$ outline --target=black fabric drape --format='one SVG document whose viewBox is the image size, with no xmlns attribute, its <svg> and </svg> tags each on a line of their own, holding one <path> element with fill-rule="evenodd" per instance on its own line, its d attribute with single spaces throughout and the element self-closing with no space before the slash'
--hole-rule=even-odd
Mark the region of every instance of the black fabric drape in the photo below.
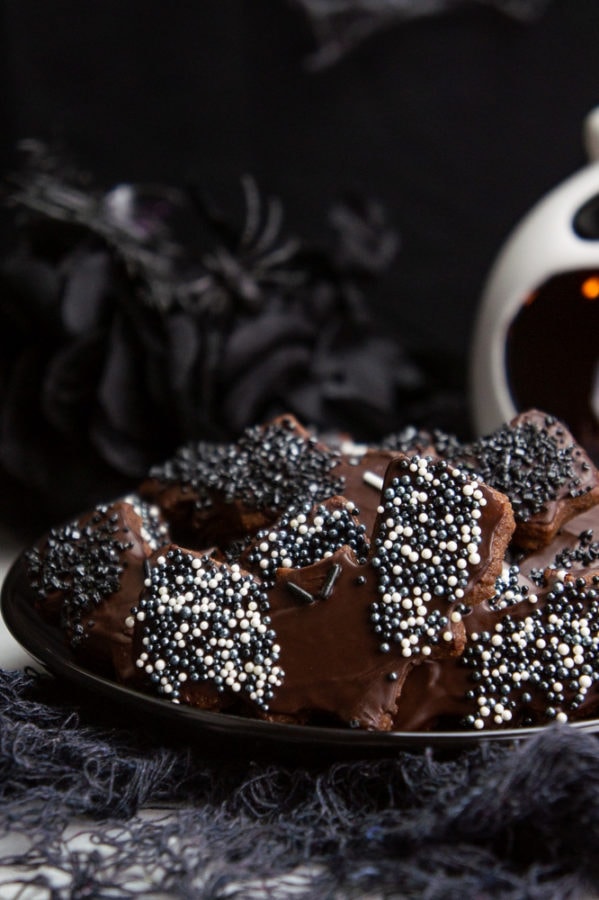
<svg viewBox="0 0 599 900">
<path fill-rule="evenodd" d="M 379 198 L 390 211 L 403 237 L 402 250 L 395 269 L 373 300 L 388 330 L 455 355 L 462 365 L 467 354 L 472 317 L 487 269 L 507 232 L 538 197 L 584 162 L 579 130 L 585 113 L 597 102 L 599 9 L 594 0 L 553 0 L 542 15 L 526 23 L 479 4 L 465 4 L 457 11 L 399 24 L 374 34 L 333 65 L 314 72 L 309 65 L 316 46 L 306 15 L 292 2 L 265 0 L 206 0 L 198 4 L 108 0 L 83 7 L 74 0 L 45 4 L 24 0 L 4 3 L 3 104 L 3 160 L 16 137 L 58 137 L 101 181 L 196 179 L 216 193 L 236 189 L 240 174 L 251 171 L 264 191 L 281 196 L 295 228 L 306 235 L 320 228 L 331 199 L 350 188 Z"/>
</svg>

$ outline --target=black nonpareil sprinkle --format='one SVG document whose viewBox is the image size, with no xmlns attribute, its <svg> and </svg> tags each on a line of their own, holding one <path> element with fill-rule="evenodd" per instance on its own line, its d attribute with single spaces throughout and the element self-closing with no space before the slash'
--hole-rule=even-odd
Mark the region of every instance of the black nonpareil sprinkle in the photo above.
<svg viewBox="0 0 599 900">
<path fill-rule="evenodd" d="M 198 556 L 178 548 L 172 548 L 154 562 L 136 615 L 142 647 L 135 664 L 148 678 L 150 684 L 157 693 L 177 703 L 185 682 L 209 682 L 217 691 L 245 697 L 260 707 L 267 708 L 274 688 L 282 683 L 283 673 L 277 662 L 280 650 L 270 625 L 269 604 L 261 585 L 237 565 L 220 565 L 208 556 Z"/>
<path fill-rule="evenodd" d="M 27 553 L 26 559 L 30 583 L 42 602 L 56 592 L 62 592 L 61 623 L 68 635 L 71 644 L 74 648 L 80 644 L 85 632 L 81 627 L 81 617 L 118 590 L 122 571 L 122 553 L 132 546 L 131 542 L 114 538 L 118 529 L 113 518 L 114 508 L 108 505 L 101 505 L 96 508 L 87 522 L 76 521 L 50 531 L 44 546 L 35 548 Z"/>
<path fill-rule="evenodd" d="M 511 610 L 498 621 L 490 631 L 472 634 L 460 662 L 471 670 L 473 690 L 467 693 L 472 704 L 471 725 L 477 729 L 493 726 L 508 726 L 517 715 L 525 722 L 543 724 L 554 719 L 560 722 L 567 722 L 571 713 L 580 707 L 599 679 L 599 640 L 597 636 L 597 624 L 599 620 L 599 602 L 594 590 L 579 579 L 572 581 L 555 580 L 545 594 L 542 607 L 531 606 L 527 615 L 516 616 Z M 536 700 L 537 711 L 522 709 Z"/>
<path fill-rule="evenodd" d="M 553 564 L 555 568 L 561 568 L 568 569 L 589 567 L 599 560 L 599 541 L 593 539 L 593 530 L 586 530 L 581 533 L 575 546 L 570 548 L 565 548 L 557 554 Z"/>
<path fill-rule="evenodd" d="M 575 497 L 580 489 L 580 479 L 576 473 L 574 455 L 575 445 L 571 443 L 560 443 L 548 429 L 556 424 L 556 420 L 548 415 L 544 421 L 547 428 L 542 428 L 534 422 L 523 422 L 513 425 L 507 425 L 469 445 L 458 452 L 459 464 L 472 469 L 488 484 L 509 497 L 517 520 L 523 522 L 538 514 L 562 492 Z"/>
<path fill-rule="evenodd" d="M 302 568 L 329 556 L 342 547 L 347 546 L 353 551 L 359 562 L 365 563 L 369 548 L 364 525 L 355 520 L 355 506 L 348 500 L 344 506 L 320 504 L 314 507 L 308 502 L 297 508 L 293 507 L 278 520 L 276 526 L 258 532 L 253 547 L 248 555 L 248 562 L 257 568 L 265 585 L 269 586 L 274 583 L 277 568 Z"/>
<path fill-rule="evenodd" d="M 454 606 L 463 602 L 471 570 L 480 564 L 479 546 L 481 541 L 480 515 L 486 501 L 479 483 L 445 461 L 415 456 L 397 462 L 397 473 L 382 493 L 370 562 L 376 573 L 379 597 L 371 606 L 371 618 L 383 652 L 387 652 L 391 644 L 400 645 L 402 655 L 407 658 L 419 654 L 430 655 L 433 646 L 453 639 L 450 623 L 459 621 L 462 615 Z M 447 604 L 447 617 L 433 608 L 433 600 L 443 599 Z"/>
<path fill-rule="evenodd" d="M 314 503 L 343 492 L 344 480 L 333 475 L 339 460 L 338 455 L 318 444 L 316 440 L 298 433 L 291 419 L 284 418 L 264 427 L 256 426 L 246 429 L 236 443 L 220 444 L 203 442 L 185 445 L 171 460 L 151 470 L 150 475 L 166 484 L 179 484 L 195 493 L 198 509 L 211 507 L 215 495 L 225 502 L 241 501 L 248 508 L 282 511 L 307 499 Z"/>
</svg>

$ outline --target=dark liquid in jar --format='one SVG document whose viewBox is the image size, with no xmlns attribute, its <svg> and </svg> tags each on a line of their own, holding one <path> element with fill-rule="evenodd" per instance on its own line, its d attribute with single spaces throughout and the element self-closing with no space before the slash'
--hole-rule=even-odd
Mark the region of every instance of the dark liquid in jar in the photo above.
<svg viewBox="0 0 599 900">
<path fill-rule="evenodd" d="M 509 387 L 515 407 L 520 411 L 534 406 L 555 415 L 566 423 L 576 438 L 585 448 L 595 463 L 599 465 L 599 269 L 570 272 L 552 277 L 525 301 L 509 327 L 506 343 L 506 368 Z"/>
</svg>

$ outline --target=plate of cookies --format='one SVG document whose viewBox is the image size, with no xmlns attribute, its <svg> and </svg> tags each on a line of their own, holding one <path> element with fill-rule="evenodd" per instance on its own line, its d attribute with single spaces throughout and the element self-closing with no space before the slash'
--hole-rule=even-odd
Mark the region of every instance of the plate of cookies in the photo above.
<svg viewBox="0 0 599 900">
<path fill-rule="evenodd" d="M 529 410 L 483 438 L 465 444 L 442 432 L 407 428 L 369 447 L 344 438 L 323 439 L 288 415 L 248 429 L 233 443 L 190 442 L 150 472 L 134 493 L 108 501 L 51 530 L 19 558 L 3 585 L 2 612 L 12 635 L 47 669 L 146 717 L 165 720 L 208 738 L 237 737 L 260 743 L 369 752 L 426 745 L 459 746 L 483 740 L 517 740 L 557 722 L 594 732 L 599 700 L 599 471 L 562 422 L 540 410 Z"/>
</svg>

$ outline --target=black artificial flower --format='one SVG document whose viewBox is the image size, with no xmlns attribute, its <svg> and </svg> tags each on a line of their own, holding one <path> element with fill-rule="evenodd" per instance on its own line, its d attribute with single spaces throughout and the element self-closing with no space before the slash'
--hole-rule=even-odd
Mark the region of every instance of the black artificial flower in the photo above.
<svg viewBox="0 0 599 900">
<path fill-rule="evenodd" d="M 262 200 L 252 179 L 244 178 L 245 218 L 239 229 L 212 213 L 195 195 L 166 186 L 121 185 L 103 194 L 63 169 L 40 145 L 32 144 L 23 170 L 11 179 L 9 201 L 15 212 L 17 244 L 0 269 L 0 463 L 7 473 L 39 491 L 56 511 L 71 511 L 134 482 L 186 440 L 233 438 L 246 426 L 288 410 L 318 429 L 344 429 L 369 437 L 391 431 L 404 421 L 402 400 L 423 389 L 423 375 L 396 342 L 375 335 L 365 299 L 368 283 L 390 267 L 398 243 L 377 203 L 352 201 L 334 208 L 331 219 L 336 240 L 332 249 L 314 248 L 296 238 L 282 236 L 282 210 L 279 202 Z"/>
</svg>

